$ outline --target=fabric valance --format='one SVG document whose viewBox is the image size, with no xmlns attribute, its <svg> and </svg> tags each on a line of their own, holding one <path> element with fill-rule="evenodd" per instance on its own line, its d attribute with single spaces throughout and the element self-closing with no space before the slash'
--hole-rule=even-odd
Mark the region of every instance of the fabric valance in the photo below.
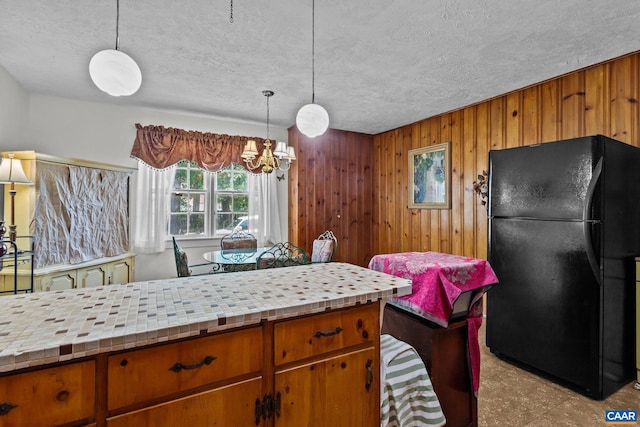
<svg viewBox="0 0 640 427">
<path fill-rule="evenodd" d="M 257 137 L 235 136 L 223 134 L 205 133 L 152 125 L 146 126 L 136 124 L 137 131 L 130 157 L 138 159 L 150 166 L 157 169 L 165 169 L 183 160 L 196 162 L 200 168 L 212 172 L 217 172 L 233 163 L 246 167 L 241 155 L 247 140 L 255 140 L 259 151 L 262 151 L 264 139 Z M 260 173 L 260 168 L 249 172 Z"/>
</svg>

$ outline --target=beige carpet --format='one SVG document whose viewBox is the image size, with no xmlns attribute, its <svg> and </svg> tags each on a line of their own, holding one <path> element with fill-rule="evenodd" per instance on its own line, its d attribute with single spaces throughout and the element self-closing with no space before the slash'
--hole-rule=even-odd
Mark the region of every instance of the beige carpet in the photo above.
<svg viewBox="0 0 640 427">
<path fill-rule="evenodd" d="M 605 409 L 636 409 L 640 415 L 640 390 L 634 389 L 632 382 L 605 400 L 595 401 L 516 367 L 499 359 L 491 353 L 485 344 L 485 329 L 483 324 L 479 335 L 481 351 L 481 374 L 478 407 L 479 427 L 529 426 L 544 427 L 554 426 L 601 427 L 605 425 Z"/>
</svg>

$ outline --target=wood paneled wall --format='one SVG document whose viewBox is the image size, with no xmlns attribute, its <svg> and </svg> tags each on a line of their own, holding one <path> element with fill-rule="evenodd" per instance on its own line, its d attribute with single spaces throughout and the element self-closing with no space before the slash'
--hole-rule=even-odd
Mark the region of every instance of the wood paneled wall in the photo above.
<svg viewBox="0 0 640 427">
<path fill-rule="evenodd" d="M 478 174 L 488 169 L 488 151 L 595 134 L 602 134 L 640 147 L 639 134 L 640 121 L 638 105 L 640 53 L 635 53 L 467 107 L 431 118 L 374 136 L 373 157 L 373 254 L 410 251 L 436 251 L 482 258 L 486 258 L 487 242 L 487 212 L 471 186 Z M 408 150 L 451 141 L 452 208 L 447 210 L 408 209 Z"/>
<path fill-rule="evenodd" d="M 313 240 L 327 230 L 332 230 L 338 240 L 338 248 L 335 260 L 359 265 L 366 266 L 372 255 L 372 241 L 373 177 L 372 173 L 373 151 L 373 136 L 364 134 L 329 129 L 325 134 L 314 138 L 309 138 L 303 135 L 294 126 L 289 129 L 288 141 L 291 146 L 295 147 L 297 159 L 292 165 L 289 171 L 289 221 L 288 232 L 290 241 L 311 253 Z"/>
<path fill-rule="evenodd" d="M 486 259 L 487 241 L 487 211 L 473 190 L 472 183 L 482 171 L 488 169 L 488 151 L 595 134 L 603 134 L 633 145 L 640 146 L 639 80 L 640 52 L 631 54 L 470 106 L 411 124 L 374 136 L 330 129 L 323 136 L 308 138 L 298 132 L 295 126 L 289 129 L 289 144 L 295 147 L 298 158 L 289 172 L 289 239 L 310 252 L 314 238 L 330 228 L 340 240 L 336 260 L 366 266 L 373 254 L 412 251 L 437 251 Z M 451 141 L 452 209 L 408 209 L 408 151 L 412 149 Z"/>
</svg>

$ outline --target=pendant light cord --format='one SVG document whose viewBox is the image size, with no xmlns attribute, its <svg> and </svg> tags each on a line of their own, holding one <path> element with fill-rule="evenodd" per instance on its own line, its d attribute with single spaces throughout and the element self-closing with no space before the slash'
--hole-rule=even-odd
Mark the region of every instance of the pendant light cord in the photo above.
<svg viewBox="0 0 640 427">
<path fill-rule="evenodd" d="M 315 0 L 312 0 L 312 103 L 315 103 Z"/>
<path fill-rule="evenodd" d="M 119 50 L 119 0 L 117 0 L 116 21 L 116 41 L 115 50 Z"/>
</svg>

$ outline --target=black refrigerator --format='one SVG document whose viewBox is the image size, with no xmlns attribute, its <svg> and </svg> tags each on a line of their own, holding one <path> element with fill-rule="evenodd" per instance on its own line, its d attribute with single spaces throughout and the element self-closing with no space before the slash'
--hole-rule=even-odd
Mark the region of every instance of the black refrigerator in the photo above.
<svg viewBox="0 0 640 427">
<path fill-rule="evenodd" d="M 640 149 L 600 135 L 489 152 L 489 218 L 488 259 L 501 283 L 487 294 L 486 342 L 492 354 L 594 399 L 603 399 L 635 378 L 635 282 L 634 257 L 640 254 Z"/>
</svg>

